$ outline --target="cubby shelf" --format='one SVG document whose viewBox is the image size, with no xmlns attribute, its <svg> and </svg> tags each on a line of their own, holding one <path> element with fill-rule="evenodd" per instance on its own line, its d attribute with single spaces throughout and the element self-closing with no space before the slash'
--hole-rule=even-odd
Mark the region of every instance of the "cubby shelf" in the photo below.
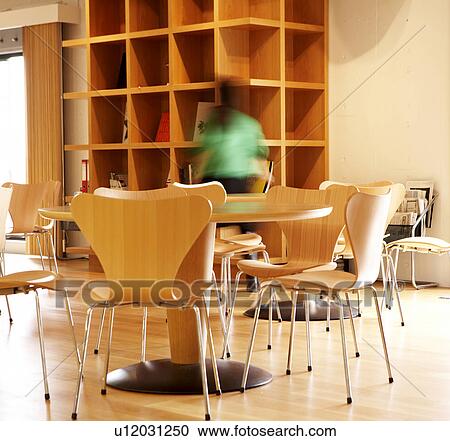
<svg viewBox="0 0 450 441">
<path fill-rule="evenodd" d="M 150 29 L 168 28 L 168 0 L 129 0 L 130 28 L 130 32 L 152 30 Z"/>
<path fill-rule="evenodd" d="M 327 122 L 328 80 L 327 75 L 328 1 L 319 0 L 86 0 L 87 36 L 62 42 L 67 63 L 83 58 L 87 61 L 86 82 L 74 77 L 65 79 L 64 98 L 65 118 L 83 118 L 83 133 L 65 132 L 65 151 L 89 151 L 90 191 L 101 185 L 109 186 L 109 172 L 128 174 L 129 189 L 140 190 L 163 187 L 168 179 L 175 180 L 180 177 L 178 168 L 190 161 L 198 143 L 193 141 L 198 102 L 219 103 L 219 79 L 232 77 L 240 96 L 239 108 L 260 122 L 274 167 L 275 184 L 312 188 L 328 177 L 328 139 Z M 275 226 L 267 224 L 259 228 L 272 255 L 283 255 L 281 233 Z M 169 112 L 169 141 L 155 142 L 161 117 L 164 112 Z"/>
<path fill-rule="evenodd" d="M 89 146 L 88 144 L 76 145 L 71 144 L 67 144 L 65 145 L 64 146 L 64 151 L 84 151 L 89 150 Z"/>
<path fill-rule="evenodd" d="M 219 17 L 221 20 L 241 18 L 246 17 L 268 19 L 278 21 L 280 20 L 280 0 L 218 0 L 219 13 Z"/>
</svg>

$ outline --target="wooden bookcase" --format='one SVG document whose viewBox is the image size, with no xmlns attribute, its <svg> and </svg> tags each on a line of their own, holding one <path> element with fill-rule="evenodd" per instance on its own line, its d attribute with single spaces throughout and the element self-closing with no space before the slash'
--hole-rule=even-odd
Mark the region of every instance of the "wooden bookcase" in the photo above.
<svg viewBox="0 0 450 441">
<path fill-rule="evenodd" d="M 110 172 L 128 173 L 129 188 L 135 191 L 164 187 L 168 179 L 177 179 L 179 169 L 184 166 L 195 145 L 193 135 L 198 101 L 218 102 L 218 80 L 230 76 L 240 78 L 240 108 L 261 122 L 270 151 L 269 158 L 275 162 L 275 184 L 315 189 L 328 175 L 327 87 L 328 13 L 326 0 L 86 0 L 86 38 L 63 41 L 65 59 L 72 60 L 72 51 L 83 51 L 87 61 L 87 83 L 80 80 L 69 83 L 78 85 L 64 92 L 65 106 L 87 107 L 87 133 L 78 138 L 87 140 L 87 144 L 78 144 L 66 138 L 65 150 L 85 150 L 89 151 L 90 191 L 100 186 L 108 186 Z M 283 246 L 280 232 L 272 225 L 263 225 L 261 231 L 272 255 L 283 256 Z M 161 143 L 154 142 L 162 112 L 170 113 L 170 141 Z M 128 137 L 124 140 L 123 134 L 124 114 L 128 121 Z"/>
</svg>

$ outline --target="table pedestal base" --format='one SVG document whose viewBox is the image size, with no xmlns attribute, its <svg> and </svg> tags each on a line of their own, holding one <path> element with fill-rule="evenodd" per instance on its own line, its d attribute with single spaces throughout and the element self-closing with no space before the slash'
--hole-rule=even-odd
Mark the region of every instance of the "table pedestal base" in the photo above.
<svg viewBox="0 0 450 441">
<path fill-rule="evenodd" d="M 168 358 L 159 360 L 142 362 L 112 371 L 107 376 L 107 385 L 122 390 L 146 393 L 165 394 L 202 394 L 201 372 L 199 364 L 182 365 L 173 363 Z M 239 391 L 244 367 L 244 363 L 228 360 L 217 359 L 217 361 L 222 392 Z M 255 366 L 250 366 L 246 388 L 253 388 L 265 385 L 272 380 L 272 375 L 268 372 Z M 208 388 L 210 393 L 215 393 L 216 391 L 211 363 L 207 359 Z"/>
<path fill-rule="evenodd" d="M 327 321 L 327 304 L 323 301 L 310 301 L 310 321 Z M 279 302 L 280 309 L 283 321 L 291 321 L 292 302 L 288 301 Z M 297 302 L 296 315 L 296 321 L 305 321 L 305 313 L 303 305 L 303 301 Z M 330 316 L 331 320 L 339 320 L 339 307 L 333 302 L 331 302 L 331 314 Z M 268 305 L 262 305 L 259 318 L 268 321 L 269 311 Z M 255 309 L 252 308 L 244 312 L 245 317 L 254 317 Z M 344 305 L 344 318 L 346 319 L 350 318 L 350 312 L 348 307 Z M 358 316 L 358 312 L 357 308 L 352 307 L 353 318 Z M 277 313 L 275 307 L 273 310 L 273 320 L 277 321 Z"/>
</svg>

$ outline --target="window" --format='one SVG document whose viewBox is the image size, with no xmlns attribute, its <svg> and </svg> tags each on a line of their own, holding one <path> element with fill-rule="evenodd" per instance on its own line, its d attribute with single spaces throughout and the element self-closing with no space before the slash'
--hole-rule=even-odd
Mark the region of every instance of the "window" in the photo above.
<svg viewBox="0 0 450 441">
<path fill-rule="evenodd" d="M 0 55 L 0 185 L 6 182 L 26 183 L 26 114 L 24 60 L 22 54 L 12 54 L 10 55 Z"/>
</svg>

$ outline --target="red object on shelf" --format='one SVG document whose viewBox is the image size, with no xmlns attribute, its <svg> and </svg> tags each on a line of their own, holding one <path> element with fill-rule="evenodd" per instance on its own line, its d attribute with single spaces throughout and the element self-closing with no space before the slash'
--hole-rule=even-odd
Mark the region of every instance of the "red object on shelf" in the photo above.
<svg viewBox="0 0 450 441">
<path fill-rule="evenodd" d="M 161 115 L 160 121 L 155 141 L 158 142 L 169 142 L 170 140 L 170 133 L 169 116 L 169 112 L 163 112 Z"/>
<path fill-rule="evenodd" d="M 81 161 L 82 165 L 82 175 L 81 186 L 80 191 L 87 194 L 89 185 L 88 182 L 88 159 L 84 159 Z"/>
</svg>

